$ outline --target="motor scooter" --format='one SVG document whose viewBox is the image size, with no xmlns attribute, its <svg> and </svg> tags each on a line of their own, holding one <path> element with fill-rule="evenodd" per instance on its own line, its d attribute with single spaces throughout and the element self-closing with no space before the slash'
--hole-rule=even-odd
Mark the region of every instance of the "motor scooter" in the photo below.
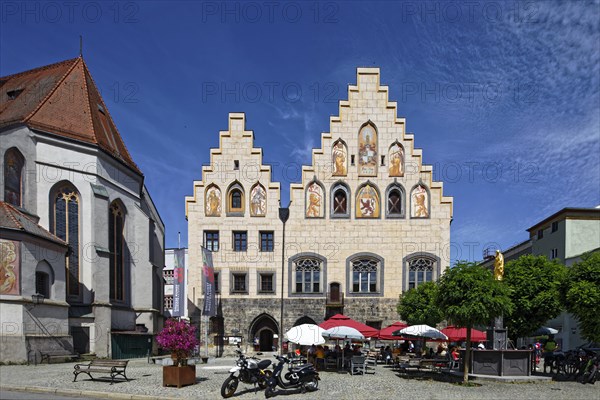
<svg viewBox="0 0 600 400">
<path fill-rule="evenodd" d="M 276 355 L 274 356 L 279 362 L 274 367 L 273 373 L 267 382 L 267 386 L 265 390 L 265 397 L 269 398 L 275 395 L 275 390 L 277 386 L 285 390 L 299 388 L 303 394 L 307 391 L 313 391 L 317 390 L 320 378 L 318 373 L 312 364 L 308 364 L 301 366 L 289 368 L 288 372 L 282 377 L 282 374 L 285 364 L 290 364 L 291 360 L 286 357 Z"/>
</svg>

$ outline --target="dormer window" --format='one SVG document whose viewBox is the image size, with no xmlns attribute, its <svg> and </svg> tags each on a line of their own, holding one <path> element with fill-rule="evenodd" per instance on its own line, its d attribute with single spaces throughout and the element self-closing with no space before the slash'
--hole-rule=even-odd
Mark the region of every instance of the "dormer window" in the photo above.
<svg viewBox="0 0 600 400">
<path fill-rule="evenodd" d="M 13 90 L 7 91 L 7 95 L 9 99 L 9 100 L 13 100 L 17 98 L 23 91 L 23 89 L 17 89 Z"/>
</svg>

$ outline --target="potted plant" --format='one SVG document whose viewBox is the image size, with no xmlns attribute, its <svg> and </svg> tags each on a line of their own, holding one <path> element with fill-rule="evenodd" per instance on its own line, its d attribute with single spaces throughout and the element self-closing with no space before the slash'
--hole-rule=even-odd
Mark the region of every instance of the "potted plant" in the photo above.
<svg viewBox="0 0 600 400">
<path fill-rule="evenodd" d="M 194 384 L 196 376 L 195 365 L 187 365 L 187 360 L 190 353 L 198 343 L 196 336 L 196 329 L 185 320 L 168 319 L 163 328 L 156 338 L 160 348 L 170 351 L 173 362 L 173 366 L 163 366 L 163 386 L 173 385 L 179 387 L 190 384 Z"/>
</svg>

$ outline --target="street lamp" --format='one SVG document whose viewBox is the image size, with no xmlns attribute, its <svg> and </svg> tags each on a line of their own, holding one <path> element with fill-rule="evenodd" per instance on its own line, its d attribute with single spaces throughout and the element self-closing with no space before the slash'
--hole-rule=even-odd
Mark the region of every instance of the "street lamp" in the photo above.
<svg viewBox="0 0 600 400">
<path fill-rule="evenodd" d="M 289 217 L 289 207 L 291 204 L 291 200 L 288 204 L 288 207 L 281 207 L 281 202 L 280 200 L 279 214 L 279 218 L 283 224 L 282 239 L 282 254 L 281 277 L 281 287 L 280 322 L 280 330 L 279 339 L 280 355 L 283 355 L 283 344 L 284 332 L 283 328 L 284 308 L 284 282 L 285 260 L 285 225 Z"/>
</svg>

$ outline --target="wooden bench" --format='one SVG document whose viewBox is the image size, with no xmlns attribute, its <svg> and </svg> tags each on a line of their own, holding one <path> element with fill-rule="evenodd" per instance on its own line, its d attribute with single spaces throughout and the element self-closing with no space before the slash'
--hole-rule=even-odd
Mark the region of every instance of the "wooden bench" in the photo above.
<svg viewBox="0 0 600 400">
<path fill-rule="evenodd" d="M 125 373 L 128 362 L 128 360 L 105 360 L 97 359 L 85 364 L 76 364 L 73 371 L 74 377 L 74 383 L 80 373 L 86 373 L 92 380 L 96 380 L 90 373 L 100 373 L 109 374 L 111 378 L 111 386 L 114 382 L 114 378 L 120 375 L 125 378 L 126 381 L 129 381 Z"/>
<path fill-rule="evenodd" d="M 44 352 L 40 351 L 41 358 L 40 359 L 40 363 L 43 363 L 45 359 L 46 361 L 47 359 L 48 364 L 50 364 L 50 360 L 53 359 L 70 359 L 68 360 L 76 359 L 80 357 L 79 354 L 71 353 L 70 353 L 63 351 L 58 350 L 56 351 L 48 351 Z"/>
</svg>

